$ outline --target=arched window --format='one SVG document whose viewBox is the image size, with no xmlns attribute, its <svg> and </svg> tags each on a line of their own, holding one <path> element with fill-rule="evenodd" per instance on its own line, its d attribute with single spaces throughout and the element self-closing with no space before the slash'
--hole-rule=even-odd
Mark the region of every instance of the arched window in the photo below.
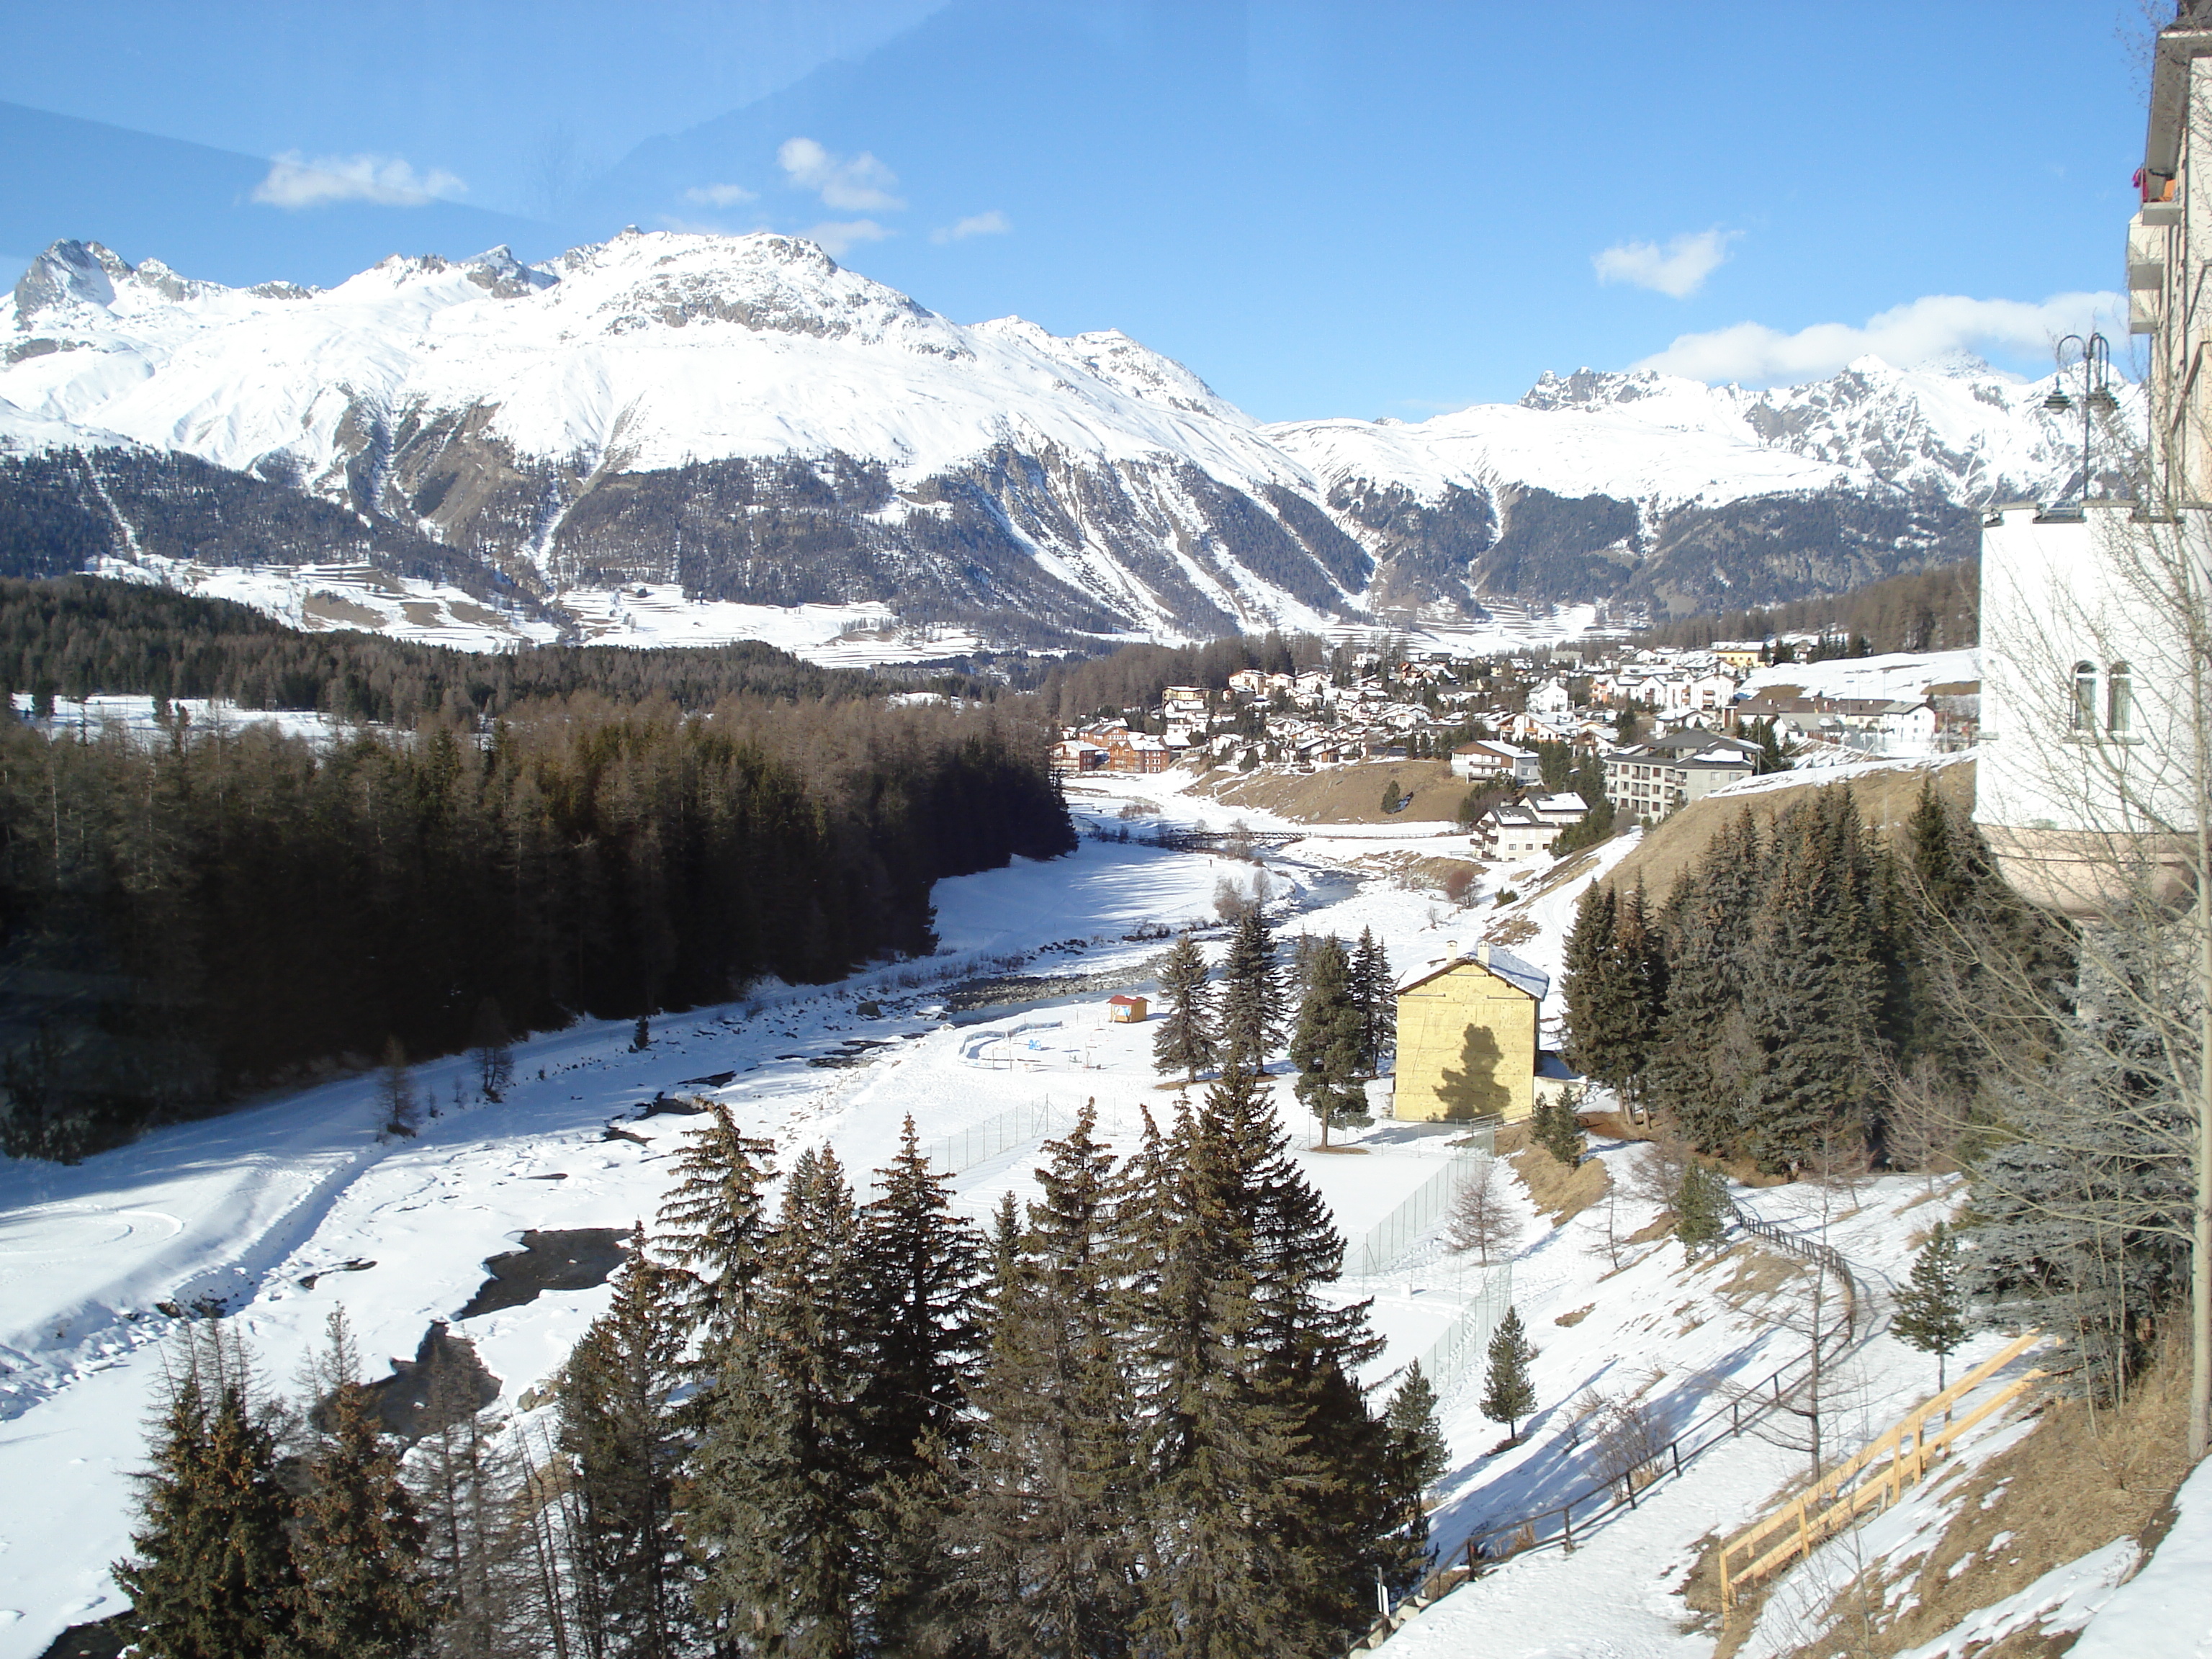
<svg viewBox="0 0 2212 1659">
<path fill-rule="evenodd" d="M 2132 711 L 2132 688 L 2130 667 L 2124 661 L 2109 665 L 2107 676 L 2106 729 L 2113 734 L 2127 734 L 2131 728 Z"/>
<path fill-rule="evenodd" d="M 2076 663 L 2074 672 L 2074 698 L 2070 725 L 2073 731 L 2087 732 L 2095 731 L 2097 720 L 2097 672 L 2093 663 L 2084 661 Z"/>
</svg>

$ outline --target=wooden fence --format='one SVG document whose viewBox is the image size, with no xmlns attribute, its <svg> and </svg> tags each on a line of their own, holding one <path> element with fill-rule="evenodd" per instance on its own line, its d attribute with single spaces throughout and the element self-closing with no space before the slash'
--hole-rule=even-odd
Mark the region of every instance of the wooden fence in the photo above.
<svg viewBox="0 0 2212 1659">
<path fill-rule="evenodd" d="M 1959 1436 L 1998 1411 L 2045 1373 L 2032 1370 L 1931 1435 L 1927 1431 L 1931 1418 L 1951 1408 L 2041 1339 L 2040 1330 L 2031 1330 L 1920 1407 L 1796 1497 L 1723 1544 L 1718 1556 L 1723 1608 L 1733 1608 L 1740 1589 L 1810 1553 L 1819 1543 L 1850 1525 L 1863 1510 L 1894 1503 L 1904 1489 L 1923 1477 L 1929 1462 L 1942 1456 Z"/>
</svg>

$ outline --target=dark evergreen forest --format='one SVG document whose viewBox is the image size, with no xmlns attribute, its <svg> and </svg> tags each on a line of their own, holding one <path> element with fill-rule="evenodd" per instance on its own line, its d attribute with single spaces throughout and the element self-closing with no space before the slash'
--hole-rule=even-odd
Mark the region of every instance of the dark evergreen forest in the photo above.
<svg viewBox="0 0 2212 1659">
<path fill-rule="evenodd" d="M 418 728 L 318 745 L 258 726 L 200 731 L 175 716 L 153 746 L 0 725 L 0 960 L 9 1152 L 70 1156 L 163 1114 L 192 1111 L 328 1061 L 373 1059 L 393 1039 L 417 1055 L 462 1047 L 485 1013 L 516 1030 L 724 1001 L 760 975 L 819 982 L 882 952 L 931 950 L 929 888 L 939 878 L 1069 850 L 1073 830 L 1043 758 L 1047 733 L 1010 708 L 887 708 L 860 676 L 830 677 L 759 646 L 706 653 L 557 651 L 491 659 L 338 636 L 302 636 L 222 608 L 76 579 L 0 595 L 0 659 L 41 686 L 65 675 L 72 690 L 258 694 L 261 706 L 317 706 L 327 696 L 416 711 Z M 161 620 L 179 605 L 201 625 L 165 634 Z"/>
</svg>

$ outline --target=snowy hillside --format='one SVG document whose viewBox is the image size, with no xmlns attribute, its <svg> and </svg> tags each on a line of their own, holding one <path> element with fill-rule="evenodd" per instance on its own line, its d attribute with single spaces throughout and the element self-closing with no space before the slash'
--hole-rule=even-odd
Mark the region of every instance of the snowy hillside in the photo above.
<svg viewBox="0 0 2212 1659">
<path fill-rule="evenodd" d="M 1971 551 L 1976 508 L 2003 495 L 2057 494 L 2072 472 L 2072 438 L 2039 407 L 2042 392 L 1975 365 L 1901 372 L 1871 358 L 1819 385 L 1757 393 L 1644 374 L 1547 376 L 1517 404 L 1474 407 L 1414 425 L 1332 419 L 1261 427 L 1187 369 L 1111 330 L 1061 338 L 1016 317 L 962 325 L 786 235 L 718 236 L 632 231 L 526 268 L 501 248 L 463 261 L 395 256 L 326 291 L 279 282 L 231 289 L 76 241 L 48 248 L 0 304 L 0 483 L 54 550 L 95 540 L 161 579 L 250 568 L 304 590 L 304 567 L 357 563 L 507 599 L 508 636 L 626 637 L 611 596 L 641 585 L 704 605 L 894 608 L 897 622 L 1012 643 L 1401 622 L 1481 624 L 1494 602 L 1529 609 L 1595 602 L 1668 613 L 1827 592 Z M 739 613 L 697 613 L 668 632 L 708 642 L 757 624 Z M 308 524 L 284 506 L 296 491 L 343 512 Z"/>
</svg>

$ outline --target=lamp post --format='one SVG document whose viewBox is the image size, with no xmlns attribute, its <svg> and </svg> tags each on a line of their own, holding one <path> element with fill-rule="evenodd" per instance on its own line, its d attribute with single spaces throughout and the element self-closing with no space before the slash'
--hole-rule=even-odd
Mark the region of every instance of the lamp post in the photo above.
<svg viewBox="0 0 2212 1659">
<path fill-rule="evenodd" d="M 2092 331 L 2087 337 L 2071 333 L 2059 339 L 2055 349 L 2057 379 L 2052 391 L 2043 402 L 2043 409 L 2052 414 L 2065 414 L 2075 405 L 2063 386 L 2068 369 L 2068 347 L 2075 348 L 2074 368 L 2081 375 L 2082 388 L 2080 402 L 2082 422 L 2081 456 L 2081 505 L 2086 506 L 2089 493 L 2092 431 L 2095 416 L 2113 413 L 2118 403 L 2111 388 L 2112 375 L 2109 343 L 2100 333 Z"/>
</svg>

